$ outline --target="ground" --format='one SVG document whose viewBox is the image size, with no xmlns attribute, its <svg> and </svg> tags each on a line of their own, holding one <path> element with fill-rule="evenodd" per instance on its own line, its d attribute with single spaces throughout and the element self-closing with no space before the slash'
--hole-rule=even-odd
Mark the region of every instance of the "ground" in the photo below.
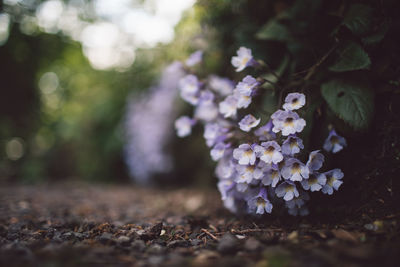
<svg viewBox="0 0 400 267">
<path fill-rule="evenodd" d="M 77 184 L 60 184 L 36 186 L 7 185 L 0 188 L 0 266 L 95 266 L 99 265 L 120 266 L 337 266 L 398 266 L 400 247 L 400 228 L 398 224 L 399 214 L 387 214 L 377 218 L 363 214 L 332 220 L 317 215 L 303 218 L 284 216 L 272 216 L 260 218 L 246 217 L 236 217 L 223 209 L 218 193 L 211 189 L 207 190 L 181 189 L 169 190 L 137 188 L 132 186 L 116 186 Z"/>
</svg>

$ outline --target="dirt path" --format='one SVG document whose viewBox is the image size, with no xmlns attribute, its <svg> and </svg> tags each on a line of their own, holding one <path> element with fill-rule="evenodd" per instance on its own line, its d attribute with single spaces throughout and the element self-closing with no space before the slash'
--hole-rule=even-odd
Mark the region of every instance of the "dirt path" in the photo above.
<svg viewBox="0 0 400 267">
<path fill-rule="evenodd" d="M 0 188 L 0 266 L 40 266 L 44 265 L 61 266 L 93 266 L 98 265 L 121 266 L 321 266 L 398 266 L 400 247 L 400 229 L 397 216 L 392 215 L 376 220 L 372 220 L 365 216 L 355 221 L 344 220 L 333 223 L 307 218 L 282 217 L 278 218 L 238 218 L 231 215 L 222 208 L 217 192 L 213 191 L 140 189 L 128 186 L 59 185 L 47 186 L 4 186 Z"/>
</svg>

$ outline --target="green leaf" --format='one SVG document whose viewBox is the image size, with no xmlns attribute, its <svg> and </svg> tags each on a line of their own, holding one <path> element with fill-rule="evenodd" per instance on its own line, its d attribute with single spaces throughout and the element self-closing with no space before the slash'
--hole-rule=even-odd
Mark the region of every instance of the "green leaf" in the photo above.
<svg viewBox="0 0 400 267">
<path fill-rule="evenodd" d="M 389 21 L 384 21 L 383 23 L 377 26 L 376 27 L 371 34 L 363 38 L 362 39 L 363 44 L 366 45 L 374 45 L 380 42 L 384 38 L 386 34 L 389 29 L 390 24 Z"/>
<path fill-rule="evenodd" d="M 290 33 L 286 27 L 282 24 L 277 21 L 277 20 L 273 19 L 268 22 L 268 23 L 261 27 L 261 29 L 257 32 L 256 37 L 259 39 L 265 40 L 282 41 L 282 42 L 290 40 Z"/>
<path fill-rule="evenodd" d="M 370 59 L 368 55 L 361 46 L 353 42 L 350 42 L 338 49 L 338 58 L 335 63 L 331 66 L 329 68 L 331 71 L 340 72 L 357 70 L 364 69 L 368 69 L 371 63 Z"/>
<path fill-rule="evenodd" d="M 310 0 L 297 0 L 292 6 L 290 9 L 290 17 L 291 17 L 297 20 L 301 19 L 305 19 L 312 20 L 313 17 L 320 11 L 323 4 L 323 1 Z"/>
<path fill-rule="evenodd" d="M 354 34 L 359 35 L 357 36 L 363 35 L 369 31 L 371 26 L 372 20 L 372 18 L 373 8 L 370 7 L 365 5 L 359 4 L 355 4 L 351 5 L 344 18 L 343 23 L 346 27 L 350 29 Z"/>
<path fill-rule="evenodd" d="M 374 106 L 374 96 L 368 82 L 340 80 L 336 79 L 323 84 L 321 88 L 321 92 L 323 97 L 330 107 L 338 116 L 340 118 L 356 129 L 364 129 L 368 127 L 372 118 Z"/>
<path fill-rule="evenodd" d="M 273 90 L 268 90 L 263 94 L 262 101 L 262 107 L 263 105 L 262 111 L 270 116 L 273 113 L 278 109 L 278 94 Z"/>
</svg>

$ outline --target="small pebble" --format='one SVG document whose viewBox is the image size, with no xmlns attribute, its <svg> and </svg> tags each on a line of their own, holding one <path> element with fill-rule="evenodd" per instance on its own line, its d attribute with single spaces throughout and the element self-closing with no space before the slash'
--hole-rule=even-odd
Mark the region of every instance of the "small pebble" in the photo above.
<svg viewBox="0 0 400 267">
<path fill-rule="evenodd" d="M 218 244 L 217 249 L 219 252 L 224 253 L 231 253 L 235 252 L 238 248 L 239 243 L 237 239 L 231 234 L 230 233 L 226 233 L 221 239 Z"/>
</svg>

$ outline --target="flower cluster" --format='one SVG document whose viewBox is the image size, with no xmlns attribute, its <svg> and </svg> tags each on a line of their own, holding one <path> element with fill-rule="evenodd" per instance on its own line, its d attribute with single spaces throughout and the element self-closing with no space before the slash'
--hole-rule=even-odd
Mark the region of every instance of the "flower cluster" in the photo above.
<svg viewBox="0 0 400 267">
<path fill-rule="evenodd" d="M 216 174 L 219 180 L 218 185 L 225 207 L 234 212 L 247 212 L 251 214 L 258 214 L 271 213 L 275 206 L 281 206 L 286 207 L 290 215 L 305 215 L 309 213 L 305 203 L 310 199 L 309 192 L 320 191 L 325 194 L 331 194 L 341 186 L 344 173 L 339 168 L 328 171 L 321 171 L 325 159 L 323 154 L 318 150 L 310 152 L 305 163 L 300 160 L 304 147 L 303 142 L 298 135 L 306 125 L 306 121 L 296 112 L 306 104 L 306 96 L 301 93 L 289 93 L 286 97 L 282 108 L 273 113 L 265 124 L 260 125 L 262 118 L 258 118 L 251 114 L 246 114 L 245 109 L 251 105 L 253 99 L 261 89 L 259 80 L 249 75 L 245 76 L 236 86 L 229 79 L 212 76 L 202 82 L 193 74 L 187 74 L 179 83 L 180 94 L 183 99 L 195 107 L 193 119 L 185 116 L 178 119 L 175 124 L 179 137 L 190 135 L 193 124 L 200 123 L 204 124 L 204 137 L 213 160 L 217 161 Z M 232 65 L 239 71 L 258 64 L 253 57 L 250 49 L 242 47 L 237 51 L 238 55 L 232 58 Z M 341 150 L 346 144 L 345 139 L 332 130 L 323 146 L 325 150 L 335 153 Z"/>
<path fill-rule="evenodd" d="M 175 89 L 177 85 L 177 81 L 185 75 L 184 68 L 180 62 L 175 62 L 164 68 L 158 84 L 150 88 L 147 93 L 140 96 L 134 95 L 128 99 L 126 113 L 124 123 L 124 135 L 126 142 L 124 152 L 125 159 L 131 176 L 137 183 L 144 184 L 150 184 L 153 176 L 167 173 L 173 169 L 173 156 L 164 149 L 170 141 L 173 135 L 173 131 L 170 132 L 176 112 L 175 108 L 170 104 L 176 97 L 177 93 Z M 182 127 L 182 135 L 187 134 Z"/>
</svg>

